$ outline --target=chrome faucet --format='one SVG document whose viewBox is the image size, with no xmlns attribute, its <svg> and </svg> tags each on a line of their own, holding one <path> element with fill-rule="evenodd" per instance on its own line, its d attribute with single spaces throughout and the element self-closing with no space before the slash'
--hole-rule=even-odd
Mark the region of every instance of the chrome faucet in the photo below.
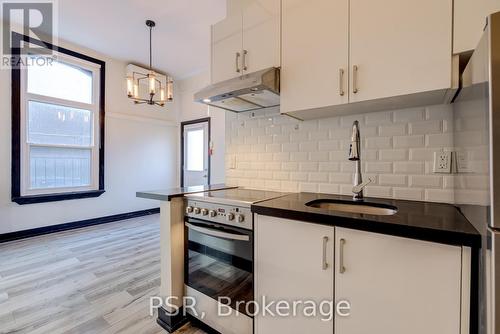
<svg viewBox="0 0 500 334">
<path fill-rule="evenodd" d="M 359 123 L 356 119 L 353 124 L 352 129 L 352 134 L 349 155 L 349 160 L 355 162 L 355 172 L 353 180 L 353 187 L 352 191 L 354 200 L 358 201 L 363 199 L 363 190 L 368 184 L 372 182 L 370 178 L 365 182 L 362 181 L 361 166 L 361 144 L 359 127 Z"/>
</svg>

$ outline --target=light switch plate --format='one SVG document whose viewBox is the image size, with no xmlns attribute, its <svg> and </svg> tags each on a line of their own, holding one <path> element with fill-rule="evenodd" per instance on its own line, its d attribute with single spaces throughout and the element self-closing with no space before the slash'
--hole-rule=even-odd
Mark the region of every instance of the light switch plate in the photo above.
<svg viewBox="0 0 500 334">
<path fill-rule="evenodd" d="M 236 155 L 232 154 L 234 155 L 230 155 L 229 162 L 229 169 L 236 169 Z"/>
<path fill-rule="evenodd" d="M 455 152 L 456 168 L 458 173 L 468 173 L 472 172 L 471 169 L 469 156 L 469 152 L 465 151 L 457 151 L 459 152 Z"/>
<path fill-rule="evenodd" d="M 442 151 L 438 152 L 434 152 L 434 173 L 444 173 L 449 174 L 451 173 L 452 161 L 452 152 L 449 152 Z"/>
</svg>

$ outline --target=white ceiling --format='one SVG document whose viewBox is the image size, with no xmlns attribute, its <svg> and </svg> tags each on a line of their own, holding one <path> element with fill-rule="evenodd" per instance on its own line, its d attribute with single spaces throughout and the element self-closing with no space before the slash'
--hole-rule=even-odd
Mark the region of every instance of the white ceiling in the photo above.
<svg viewBox="0 0 500 334">
<path fill-rule="evenodd" d="M 58 27 L 59 37 L 69 42 L 92 49 L 109 56 L 129 62 L 147 65 L 149 61 L 149 33 L 145 23 L 146 18 L 156 21 L 156 26 L 153 30 L 153 67 L 160 71 L 166 72 L 178 79 L 183 78 L 207 69 L 209 65 L 210 43 L 210 25 L 220 20 L 225 16 L 226 6 L 226 0 L 58 0 Z"/>
</svg>

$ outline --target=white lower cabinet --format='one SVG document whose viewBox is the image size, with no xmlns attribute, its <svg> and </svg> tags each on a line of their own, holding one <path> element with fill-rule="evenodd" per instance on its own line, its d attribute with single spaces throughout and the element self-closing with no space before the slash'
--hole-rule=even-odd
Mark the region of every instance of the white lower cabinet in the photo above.
<svg viewBox="0 0 500 334">
<path fill-rule="evenodd" d="M 462 248 L 458 247 L 343 228 L 336 228 L 336 239 L 335 292 L 336 300 L 348 300 L 351 305 L 351 315 L 345 318 L 337 316 L 335 320 L 335 333 L 350 334 L 380 333 L 387 334 L 459 334 L 461 327 L 461 282 Z"/>
<path fill-rule="evenodd" d="M 364 334 L 369 333 L 382 334 L 462 334 L 469 333 L 468 325 L 470 285 L 468 279 L 470 272 L 470 259 L 466 248 L 343 228 L 314 224 L 256 214 L 255 233 L 255 295 L 257 302 L 285 300 L 291 305 L 295 301 L 318 301 L 330 300 L 336 303 L 347 301 L 350 306 L 350 315 L 345 317 L 336 314 L 333 320 L 325 321 L 319 312 L 316 317 L 306 317 L 299 311 L 297 316 L 282 317 L 259 314 L 255 316 L 255 334 L 287 333 Z"/>
<path fill-rule="evenodd" d="M 318 302 L 331 299 L 333 295 L 333 254 L 334 228 L 315 224 L 310 224 L 266 216 L 258 215 L 255 224 L 255 297 L 257 302 L 261 303 L 264 296 L 268 302 L 284 300 L 289 302 L 311 300 Z M 263 315 L 261 311 L 255 318 L 255 334 L 293 333 L 302 334 L 306 333 L 333 334 L 333 320 L 327 321 L 322 321 L 317 318 L 301 316 L 293 317 L 286 317 Z M 328 265 L 324 270 L 324 260 Z"/>
</svg>

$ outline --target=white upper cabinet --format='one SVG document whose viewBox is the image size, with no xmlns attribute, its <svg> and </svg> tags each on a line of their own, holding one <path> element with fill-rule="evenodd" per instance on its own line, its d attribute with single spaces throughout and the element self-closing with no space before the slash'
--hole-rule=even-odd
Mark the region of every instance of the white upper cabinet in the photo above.
<svg viewBox="0 0 500 334">
<path fill-rule="evenodd" d="M 451 82 L 452 58 L 452 30 L 453 0 L 383 0 L 379 1 L 367 0 L 350 0 L 350 52 L 351 78 L 350 102 L 364 101 L 444 89 L 450 88 Z"/>
<path fill-rule="evenodd" d="M 489 14 L 500 11 L 500 0 L 454 0 L 454 53 L 459 53 L 475 49 L 480 39 L 486 23 L 486 18 Z"/>
<path fill-rule="evenodd" d="M 251 2 L 243 8 L 242 16 L 243 18 L 243 57 L 244 62 L 242 67 L 243 73 L 256 71 L 271 67 L 280 67 L 280 0 L 256 0 Z"/>
<path fill-rule="evenodd" d="M 449 102 L 458 86 L 457 72 L 458 64 L 452 56 L 453 0 L 282 0 L 282 63 L 281 86 L 281 112 L 302 119 L 325 117 L 353 112 L 357 113 L 443 103 Z"/>
<path fill-rule="evenodd" d="M 229 0 L 228 5 L 227 18 L 212 27 L 212 83 L 215 83 L 240 76 L 245 74 L 267 68 L 280 66 L 280 0 Z"/>
<path fill-rule="evenodd" d="M 461 322 L 461 311 L 467 317 L 469 309 L 465 307 L 462 311 L 462 248 L 458 247 L 343 228 L 335 228 L 336 247 L 335 278 L 335 300 L 348 300 L 351 306 L 351 313 L 349 317 L 336 316 L 334 333 L 345 334 L 375 333 L 394 334 L 451 334 L 468 333 L 467 325 Z M 469 270 L 471 264 L 464 266 L 464 270 Z"/>
<path fill-rule="evenodd" d="M 348 103 L 348 0 L 282 0 L 282 60 L 281 83 L 281 112 L 287 112 L 319 108 L 326 106 Z"/>
<path fill-rule="evenodd" d="M 232 12 L 228 12 L 226 19 L 218 23 L 212 27 L 212 65 L 211 69 L 212 77 L 212 82 L 214 83 L 237 77 L 241 75 L 241 54 L 243 45 L 242 44 L 242 18 L 241 11 Z"/>
</svg>

